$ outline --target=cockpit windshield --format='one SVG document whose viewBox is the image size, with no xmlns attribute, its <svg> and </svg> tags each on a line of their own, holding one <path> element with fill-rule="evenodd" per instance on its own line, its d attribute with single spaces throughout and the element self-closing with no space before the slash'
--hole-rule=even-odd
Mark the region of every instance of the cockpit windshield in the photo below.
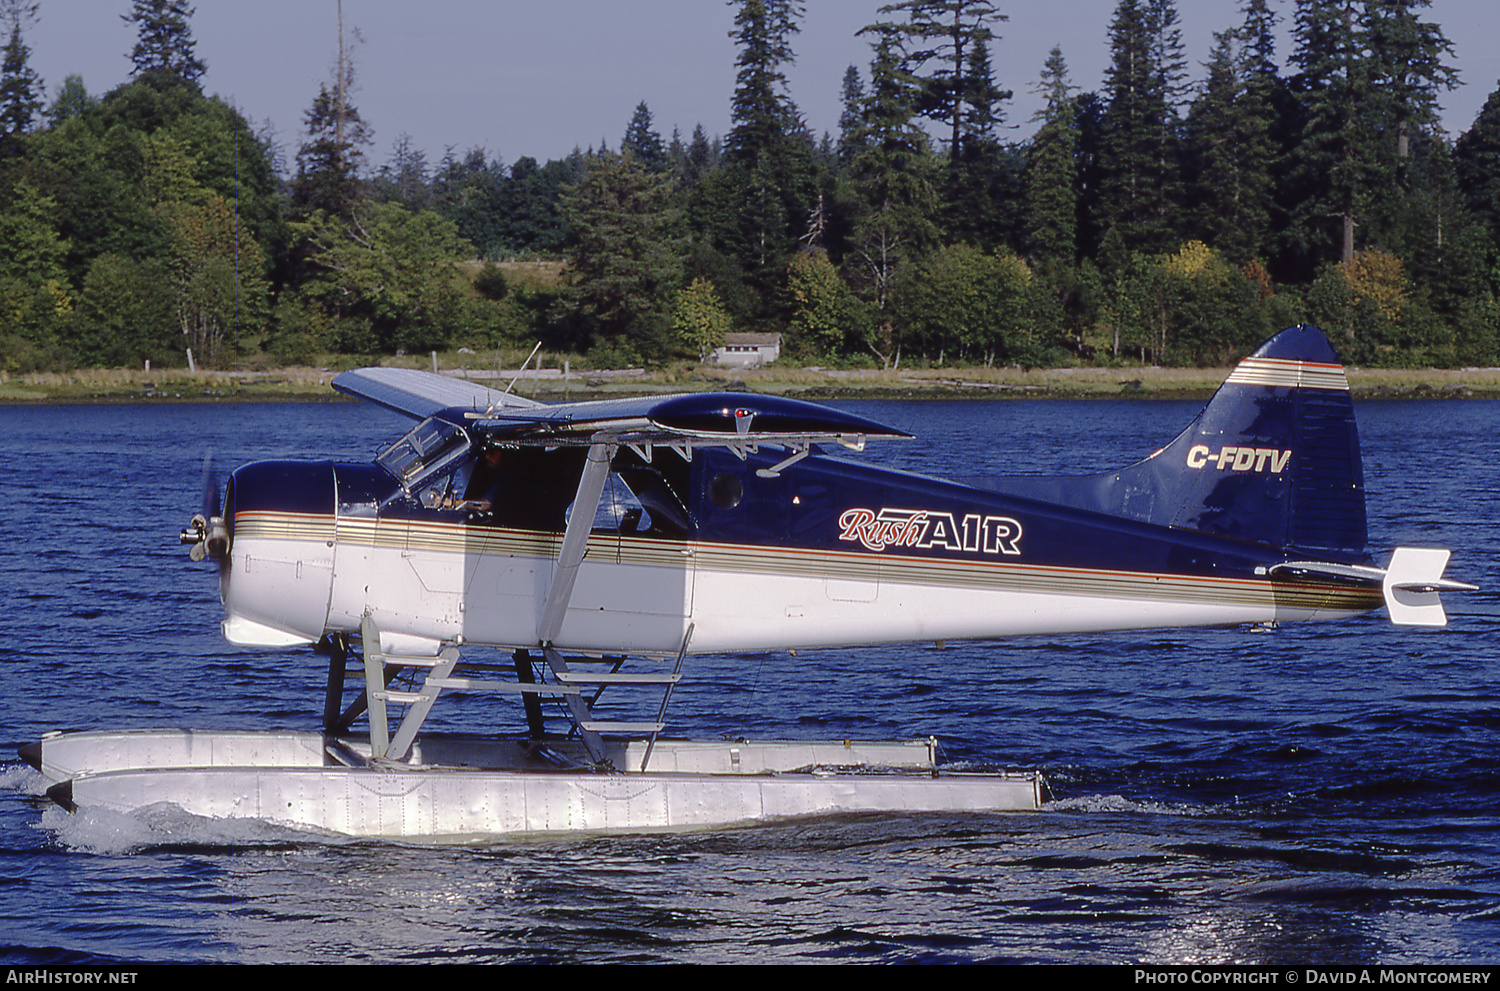
<svg viewBox="0 0 1500 991">
<path fill-rule="evenodd" d="M 381 453 L 376 460 L 378 464 L 393 475 L 406 491 L 410 492 L 428 478 L 452 467 L 467 454 L 471 443 L 462 428 L 429 417 Z"/>
</svg>

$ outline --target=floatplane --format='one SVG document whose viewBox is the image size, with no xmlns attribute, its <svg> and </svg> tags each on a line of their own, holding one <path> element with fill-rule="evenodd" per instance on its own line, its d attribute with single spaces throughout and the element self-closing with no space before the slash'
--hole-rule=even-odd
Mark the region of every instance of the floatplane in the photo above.
<svg viewBox="0 0 1500 991">
<path fill-rule="evenodd" d="M 1198 417 L 1170 443 L 1137 464 L 1088 476 L 947 480 L 865 465 L 845 454 L 907 433 L 840 410 L 768 395 L 717 393 L 548 404 L 425 371 L 374 367 L 339 374 L 333 388 L 411 418 L 416 425 L 369 464 L 273 461 L 241 466 L 180 535 L 193 559 L 216 564 L 228 641 L 284 650 L 313 644 L 329 669 L 319 732 L 103 731 L 52 734 L 22 751 L 63 807 L 127 810 L 165 800 L 197 815 L 251 817 L 342 834 L 436 838 L 502 834 L 687 828 L 834 811 L 993 811 L 1038 808 L 1044 784 L 1038 772 L 950 773 L 938 765 L 935 741 L 677 740 L 664 735 L 670 697 L 698 654 L 1101 631 L 1343 619 L 1384 607 L 1395 624 L 1444 625 L 1440 592 L 1474 587 L 1444 578 L 1447 550 L 1400 547 L 1382 568 L 1367 553 L 1365 497 L 1353 406 L 1342 366 L 1319 330 L 1295 326 L 1240 362 Z M 519 698 L 528 731 L 510 738 L 420 733 L 435 703 L 488 692 Z M 632 720 L 604 710 L 603 692 L 643 700 Z"/>
</svg>

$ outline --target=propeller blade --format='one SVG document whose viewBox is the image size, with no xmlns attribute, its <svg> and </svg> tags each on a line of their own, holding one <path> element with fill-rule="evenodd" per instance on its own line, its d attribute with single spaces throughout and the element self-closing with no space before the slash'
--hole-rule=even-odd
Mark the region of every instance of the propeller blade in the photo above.
<svg viewBox="0 0 1500 991">
<path fill-rule="evenodd" d="M 202 486 L 200 504 L 202 514 L 207 520 L 220 515 L 220 506 L 216 476 L 213 471 L 212 464 L 212 453 L 211 449 L 205 452 L 202 477 Z"/>
</svg>

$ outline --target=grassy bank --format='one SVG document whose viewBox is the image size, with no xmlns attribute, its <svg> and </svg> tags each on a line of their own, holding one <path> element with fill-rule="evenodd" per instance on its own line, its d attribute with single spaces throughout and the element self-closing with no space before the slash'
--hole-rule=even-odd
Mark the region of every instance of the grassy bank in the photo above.
<svg viewBox="0 0 1500 991">
<path fill-rule="evenodd" d="M 547 400 L 575 399 L 672 392 L 736 389 L 813 399 L 846 398 L 1105 398 L 1207 399 L 1228 374 L 1228 369 L 1185 369 L 1150 367 L 1023 369 L 962 368 L 846 371 L 814 368 L 721 369 L 687 365 L 664 371 L 579 371 L 565 376 L 555 368 L 522 376 L 513 391 Z M 0 402 L 78 402 L 334 400 L 338 397 L 328 384 L 339 371 L 321 368 L 292 367 L 272 370 L 248 371 L 91 369 L 65 373 L 0 374 Z M 1479 369 L 1347 370 L 1352 392 L 1360 398 L 1500 398 L 1500 368 Z M 494 385 L 494 373 L 453 371 Z M 499 379 L 498 389 L 509 385 L 512 371 Z M 400 363 L 429 368 L 413 359 Z"/>
</svg>

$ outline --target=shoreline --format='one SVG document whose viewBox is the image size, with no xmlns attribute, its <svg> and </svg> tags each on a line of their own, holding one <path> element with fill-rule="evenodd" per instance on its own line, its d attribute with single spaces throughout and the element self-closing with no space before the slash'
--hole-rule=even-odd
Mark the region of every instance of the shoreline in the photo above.
<svg viewBox="0 0 1500 991">
<path fill-rule="evenodd" d="M 846 399 L 1098 399 L 1208 400 L 1231 369 L 1141 367 L 1077 367 L 1029 370 L 1014 368 L 953 368 L 894 370 L 837 370 L 821 368 L 730 369 L 712 368 L 647 373 L 640 369 L 577 372 L 566 377 L 555 368 L 516 374 L 446 369 L 443 374 L 504 387 L 514 379 L 516 393 L 552 402 L 685 392 L 745 391 L 813 400 Z M 328 385 L 339 370 L 294 367 L 268 371 L 217 371 L 97 369 L 65 373 L 0 374 L 0 405 L 182 402 L 289 402 L 346 401 Z M 1430 369 L 1345 369 L 1355 399 L 1500 399 L 1500 368 Z"/>
</svg>

